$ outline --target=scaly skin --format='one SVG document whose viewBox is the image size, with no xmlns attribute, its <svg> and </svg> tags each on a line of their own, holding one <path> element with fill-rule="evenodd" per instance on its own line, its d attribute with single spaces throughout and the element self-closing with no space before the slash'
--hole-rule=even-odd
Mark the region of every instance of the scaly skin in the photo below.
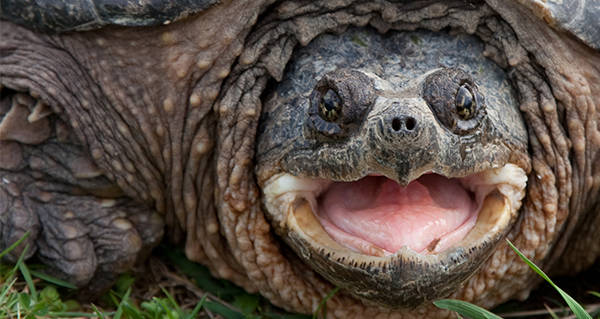
<svg viewBox="0 0 600 319">
<path fill-rule="evenodd" d="M 305 45 L 322 32 L 343 30 L 344 25 L 372 26 L 381 31 L 423 28 L 436 31 L 447 26 L 460 32 L 475 33 L 485 44 L 488 57 L 510 72 L 529 135 L 529 157 L 510 160 L 531 169 L 526 198 L 517 223 L 508 237 L 532 260 L 553 273 L 580 270 L 592 264 L 600 253 L 600 243 L 591 234 L 600 227 L 598 212 L 600 189 L 600 54 L 575 38 L 546 24 L 521 4 L 491 0 L 463 7 L 463 2 L 442 2 L 426 6 L 381 2 L 365 4 L 338 1 L 272 4 L 264 1 L 228 2 L 211 8 L 199 15 L 169 25 L 136 29 L 112 27 L 94 31 L 53 35 L 36 33 L 6 21 L 0 21 L 0 83 L 4 86 L 3 101 L 19 90 L 50 106 L 56 124 L 60 120 L 81 151 L 103 173 L 102 182 L 116 186 L 119 192 L 99 195 L 88 191 L 91 201 L 125 194 L 129 201 L 144 204 L 146 217 L 157 211 L 165 221 L 169 238 L 184 243 L 188 258 L 207 265 L 215 275 L 234 281 L 250 292 L 260 292 L 272 302 L 292 311 L 311 312 L 333 287 L 304 264 L 274 236 L 260 206 L 260 191 L 255 180 L 253 159 L 257 127 L 261 112 L 261 95 L 270 79 L 280 80 L 295 46 Z M 23 159 L 48 144 L 23 141 L 15 143 L 14 138 L 0 143 L 0 177 L 12 181 L 0 188 L 1 249 L 16 239 L 5 228 L 16 220 L 23 230 L 36 230 L 29 239 L 41 254 L 54 229 L 64 229 L 66 223 L 57 219 L 56 228 L 35 226 L 35 221 L 66 212 L 54 195 L 46 205 L 38 205 L 19 215 L 17 201 L 26 202 L 27 178 L 44 176 L 55 191 L 59 181 L 53 171 L 32 167 L 31 161 L 15 161 L 3 155 L 22 147 Z M 525 297 L 538 280 L 507 246 L 502 243 L 478 271 L 451 296 L 489 307 L 509 299 Z M 341 292 L 328 302 L 329 313 L 336 318 L 364 317 L 399 318 L 450 315 L 427 304 L 412 310 L 393 311 L 369 306 Z M 97 208 L 113 218 L 127 217 L 136 230 L 138 238 L 143 238 L 135 208 L 119 216 L 116 209 Z M 81 176 L 60 181 L 70 189 L 81 189 Z M 81 192 L 56 192 L 67 198 L 64 202 L 84 200 Z M 94 234 L 84 237 L 100 257 L 103 251 Z M 91 272 L 102 275 L 103 269 L 114 275 L 127 267 L 116 266 L 106 268 L 98 267 Z M 85 225 L 89 217 L 74 211 L 76 221 Z M 64 260 L 69 250 L 62 249 L 55 260 Z M 121 249 L 136 254 L 133 243 Z M 69 163 L 69 156 L 57 157 L 60 163 Z M 58 270 L 71 269 L 49 262 Z M 3 109 L 3 126 L 8 109 Z"/>
</svg>

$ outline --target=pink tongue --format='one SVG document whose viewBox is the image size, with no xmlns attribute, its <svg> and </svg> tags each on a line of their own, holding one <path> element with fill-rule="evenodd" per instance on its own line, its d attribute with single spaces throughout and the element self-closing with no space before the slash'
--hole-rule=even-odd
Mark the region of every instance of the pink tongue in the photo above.
<svg viewBox="0 0 600 319">
<path fill-rule="evenodd" d="M 421 252 L 444 236 L 454 237 L 453 243 L 463 238 L 471 227 L 461 227 L 464 223 L 474 224 L 476 205 L 469 194 L 458 181 L 434 174 L 427 174 L 403 187 L 388 178 L 380 176 L 369 176 L 352 183 L 336 182 L 319 198 L 319 217 L 326 231 L 338 242 L 356 250 L 367 252 L 366 246 L 373 244 L 393 253 L 405 245 L 417 252 Z M 447 245 L 448 240 L 441 240 Z"/>
</svg>

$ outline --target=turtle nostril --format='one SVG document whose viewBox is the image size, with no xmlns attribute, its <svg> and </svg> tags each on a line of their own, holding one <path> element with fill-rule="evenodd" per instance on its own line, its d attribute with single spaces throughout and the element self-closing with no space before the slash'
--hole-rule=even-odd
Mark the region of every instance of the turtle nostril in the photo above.
<svg viewBox="0 0 600 319">
<path fill-rule="evenodd" d="M 406 130 L 411 131 L 416 127 L 416 120 L 412 117 L 407 117 L 405 121 Z"/>
<path fill-rule="evenodd" d="M 401 119 L 396 117 L 392 119 L 392 129 L 395 131 L 400 131 L 402 127 Z"/>
<path fill-rule="evenodd" d="M 391 122 L 391 126 L 394 131 L 397 132 L 403 131 L 405 132 L 409 132 L 413 131 L 416 127 L 417 123 L 416 119 L 410 116 L 406 116 L 408 117 L 394 117 Z"/>
</svg>

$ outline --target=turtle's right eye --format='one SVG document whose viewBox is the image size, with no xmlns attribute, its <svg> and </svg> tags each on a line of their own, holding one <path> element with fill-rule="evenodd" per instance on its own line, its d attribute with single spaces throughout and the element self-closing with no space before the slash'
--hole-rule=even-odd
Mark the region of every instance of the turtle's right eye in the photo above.
<svg viewBox="0 0 600 319">
<path fill-rule="evenodd" d="M 325 120 L 329 122 L 333 122 L 337 120 L 341 113 L 342 105 L 341 99 L 337 93 L 333 89 L 328 89 L 321 97 L 319 103 L 319 115 Z"/>
<path fill-rule="evenodd" d="M 328 86 L 323 86 L 314 90 L 311 96 L 310 101 L 311 104 L 308 111 L 309 119 L 308 124 L 311 129 L 323 135 L 331 137 L 343 135 L 342 129 L 338 120 L 340 120 L 343 115 L 342 113 L 343 101 L 339 94 L 332 88 Z"/>
<path fill-rule="evenodd" d="M 308 99 L 307 122 L 308 136 L 319 138 L 325 137 L 326 141 L 340 140 L 356 132 L 363 122 L 375 99 L 375 93 L 372 81 L 369 77 L 360 71 L 344 69 L 339 69 L 325 74 L 316 84 Z"/>
</svg>

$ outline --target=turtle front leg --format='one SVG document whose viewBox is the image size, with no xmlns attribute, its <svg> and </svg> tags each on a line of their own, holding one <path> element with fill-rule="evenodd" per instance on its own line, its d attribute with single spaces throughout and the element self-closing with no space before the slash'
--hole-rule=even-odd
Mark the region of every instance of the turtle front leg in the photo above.
<svg viewBox="0 0 600 319">
<path fill-rule="evenodd" d="M 87 293 L 95 294 L 108 288 L 120 274 L 130 269 L 136 261 L 145 256 L 161 240 L 163 233 L 163 221 L 160 215 L 145 205 L 125 196 L 119 188 L 106 178 L 90 159 L 83 147 L 71 136 L 68 128 L 60 119 L 31 96 L 15 92 L 3 93 L 0 102 L 0 250 L 4 249 L 28 233 L 25 242 L 5 257 L 10 261 L 16 261 L 26 248 L 25 258 L 36 256 L 49 267 L 48 272 L 81 287 L 85 287 Z"/>
</svg>

